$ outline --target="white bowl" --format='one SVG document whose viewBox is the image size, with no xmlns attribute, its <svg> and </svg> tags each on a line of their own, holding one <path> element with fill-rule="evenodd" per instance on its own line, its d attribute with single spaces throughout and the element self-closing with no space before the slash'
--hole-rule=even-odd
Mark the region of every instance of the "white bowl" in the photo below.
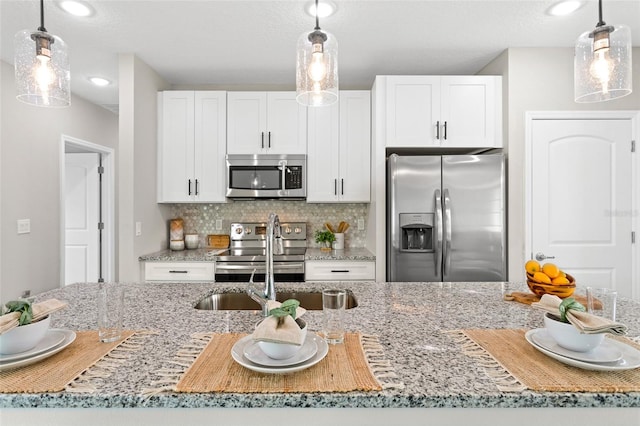
<svg viewBox="0 0 640 426">
<path fill-rule="evenodd" d="M 286 359 L 293 356 L 301 349 L 302 345 L 297 345 L 285 343 L 281 343 L 258 341 L 257 343 L 261 350 L 269 357 L 275 359 Z M 305 322 L 299 318 L 296 321 L 301 327 L 304 336 L 303 343 L 306 338 L 307 330 L 306 322 Z"/>
<path fill-rule="evenodd" d="M 558 345 L 575 352 L 586 352 L 592 350 L 600 345 L 604 338 L 604 333 L 594 334 L 586 334 L 580 333 L 571 323 L 564 323 L 559 320 L 555 319 L 549 313 L 545 313 L 544 320 L 545 328 Z"/>
<path fill-rule="evenodd" d="M 44 337 L 50 325 L 50 317 L 48 316 L 37 322 L 19 326 L 5 333 L 0 335 L 0 354 L 7 355 L 15 354 L 27 351 L 35 347 Z"/>
<path fill-rule="evenodd" d="M 197 234 L 185 234 L 184 238 L 185 246 L 188 249 L 197 249 L 199 246 L 199 235 Z"/>
</svg>

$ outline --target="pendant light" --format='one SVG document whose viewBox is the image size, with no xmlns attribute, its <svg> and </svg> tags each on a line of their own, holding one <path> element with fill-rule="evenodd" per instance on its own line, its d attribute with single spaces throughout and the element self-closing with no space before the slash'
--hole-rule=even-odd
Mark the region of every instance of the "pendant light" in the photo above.
<svg viewBox="0 0 640 426">
<path fill-rule="evenodd" d="M 63 40 L 56 36 L 48 33 L 44 26 L 44 9 L 43 0 L 40 0 L 40 26 L 36 31 L 22 30 L 15 35 L 15 75 L 17 91 L 17 99 L 31 105 L 47 107 L 65 107 L 70 105 L 70 71 L 67 47 Z"/>
<path fill-rule="evenodd" d="M 307 106 L 325 106 L 335 103 L 338 99 L 338 52 L 337 41 L 333 35 L 320 29 L 318 14 L 318 0 L 315 0 L 316 8 L 316 25 L 313 32 L 304 32 L 298 40 L 297 47 L 296 78 L 297 95 L 296 99 L 301 104 Z"/>
<path fill-rule="evenodd" d="M 574 62 L 574 86 L 575 102 L 581 103 L 598 102 L 606 101 L 628 95 L 632 92 L 632 60 L 631 33 L 629 27 L 623 25 L 617 26 L 606 25 L 602 17 L 602 0 L 599 0 L 599 21 L 593 31 L 581 34 L 576 43 Z"/>
</svg>

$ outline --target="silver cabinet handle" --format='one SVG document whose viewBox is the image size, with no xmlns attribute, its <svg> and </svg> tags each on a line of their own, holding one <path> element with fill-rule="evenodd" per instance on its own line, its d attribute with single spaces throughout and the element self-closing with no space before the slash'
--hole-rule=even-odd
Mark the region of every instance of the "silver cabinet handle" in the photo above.
<svg viewBox="0 0 640 426">
<path fill-rule="evenodd" d="M 436 254 L 435 259 L 435 267 L 436 277 L 440 276 L 441 272 L 443 255 L 443 226 L 442 205 L 441 194 L 440 190 L 435 190 L 435 210 L 436 241 L 435 250 Z"/>
<path fill-rule="evenodd" d="M 543 253 L 542 252 L 538 252 L 535 256 L 536 260 L 541 261 L 542 261 L 546 259 L 555 259 L 555 256 L 547 256 Z"/>
</svg>

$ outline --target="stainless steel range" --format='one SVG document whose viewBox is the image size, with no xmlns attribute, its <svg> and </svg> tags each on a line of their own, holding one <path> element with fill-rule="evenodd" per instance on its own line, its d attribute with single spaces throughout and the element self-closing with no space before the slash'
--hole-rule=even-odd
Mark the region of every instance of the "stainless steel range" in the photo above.
<svg viewBox="0 0 640 426">
<path fill-rule="evenodd" d="M 216 256 L 215 273 L 215 282 L 248 282 L 251 275 L 255 269 L 254 282 L 264 282 L 265 270 L 265 259 L 267 223 L 232 223 L 230 233 L 230 248 Z M 281 238 L 283 253 L 274 255 L 274 272 L 276 281 L 285 282 L 304 282 L 304 259 L 307 245 L 306 232 L 306 222 L 281 222 Z"/>
</svg>

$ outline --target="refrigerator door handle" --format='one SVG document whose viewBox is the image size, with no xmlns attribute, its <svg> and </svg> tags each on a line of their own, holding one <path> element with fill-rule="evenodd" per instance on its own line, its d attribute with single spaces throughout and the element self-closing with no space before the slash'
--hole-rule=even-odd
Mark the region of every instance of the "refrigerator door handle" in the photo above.
<svg viewBox="0 0 640 426">
<path fill-rule="evenodd" d="M 435 190 L 435 228 L 436 234 L 435 255 L 435 273 L 436 277 L 441 277 L 443 260 L 443 216 L 441 194 L 441 190 Z"/>
<path fill-rule="evenodd" d="M 443 219 L 444 225 L 444 232 L 443 255 L 444 259 L 443 272 L 443 279 L 446 273 L 447 275 L 450 269 L 451 251 L 452 226 L 451 221 L 451 215 L 450 198 L 448 189 L 444 189 L 443 202 L 444 215 Z"/>
</svg>

